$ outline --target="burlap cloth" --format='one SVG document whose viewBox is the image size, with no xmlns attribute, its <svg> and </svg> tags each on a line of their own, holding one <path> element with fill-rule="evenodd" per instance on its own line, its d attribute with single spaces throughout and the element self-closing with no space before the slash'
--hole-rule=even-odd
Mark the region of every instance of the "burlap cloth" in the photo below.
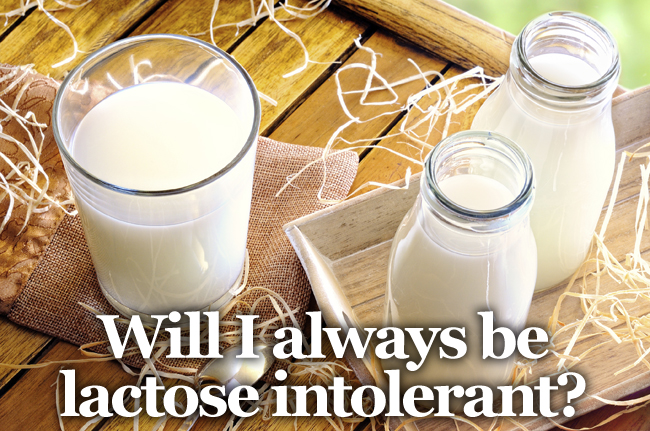
<svg viewBox="0 0 650 431">
<path fill-rule="evenodd" d="M 86 304 L 105 314 L 117 314 L 101 293 L 79 219 L 56 208 L 32 216 L 26 230 L 19 234 L 25 215 L 24 204 L 14 208 L 12 220 L 0 235 L 0 312 L 16 323 L 78 345 L 107 339 L 101 321 L 78 304 Z M 321 156 L 320 149 L 280 143 L 266 138 L 259 138 L 254 178 L 253 197 L 247 245 L 250 257 L 249 286 L 261 286 L 280 294 L 297 314 L 299 324 L 303 326 L 310 295 L 310 287 L 302 266 L 281 227 L 286 223 L 324 207 L 316 198 L 324 180 L 323 164 L 318 162 L 304 172 L 277 198 L 275 193 L 286 183 L 287 178 Z M 34 73 L 0 65 L 0 98 L 11 107 L 18 96 L 17 111 L 23 115 L 32 111 L 39 122 L 47 123 L 41 162 L 50 178 L 50 195 L 58 199 L 69 197 L 70 192 L 60 156 L 51 132 L 51 109 L 58 82 Z M 328 158 L 326 182 L 323 197 L 327 199 L 340 199 L 346 196 L 355 176 L 358 162 L 356 154 L 347 152 Z M 27 135 L 13 120 L 4 119 L 1 124 L 4 132 L 26 143 Z M 266 300 L 257 310 L 262 321 L 278 315 L 270 301 Z M 11 158 L 20 156 L 15 144 L 0 138 L 0 150 Z M 169 364 L 198 368 L 202 361 L 189 359 Z M 264 294 L 259 292 L 242 293 L 249 304 Z M 0 204 L 0 220 L 6 212 L 9 200 L 5 197 Z M 141 358 L 129 358 L 128 364 L 142 366 Z M 6 162 L 0 161 L 0 168 L 5 175 L 9 171 Z"/>
</svg>

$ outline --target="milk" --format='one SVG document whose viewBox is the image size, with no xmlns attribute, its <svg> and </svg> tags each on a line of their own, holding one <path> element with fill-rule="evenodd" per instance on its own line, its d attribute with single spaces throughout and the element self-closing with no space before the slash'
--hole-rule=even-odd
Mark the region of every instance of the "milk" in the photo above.
<svg viewBox="0 0 650 431">
<path fill-rule="evenodd" d="M 538 276 L 536 289 L 540 290 L 554 286 L 573 274 L 585 258 L 613 175 L 615 139 L 611 118 L 611 100 L 595 104 L 565 108 L 535 99 L 518 88 L 511 69 L 498 90 L 492 94 L 479 110 L 472 123 L 472 130 L 488 130 L 501 133 L 520 145 L 529 155 L 533 163 L 536 179 L 536 198 L 531 214 L 531 226 L 536 238 L 538 253 Z M 583 60 L 569 55 L 552 53 L 529 58 L 530 65 L 547 80 L 566 86 L 583 86 L 600 79 L 600 73 Z"/>
<path fill-rule="evenodd" d="M 547 53 L 529 59 L 529 62 L 535 71 L 547 80 L 560 85 L 573 87 L 586 85 L 595 82 L 600 78 L 601 74 L 582 59 L 574 57 L 570 55 L 554 53 Z"/>
<path fill-rule="evenodd" d="M 502 184 L 494 179 L 479 175 L 471 174 L 466 174 L 449 177 L 439 183 L 440 190 L 452 201 L 457 204 L 468 209 L 484 211 L 497 209 L 505 206 L 514 200 L 515 197 L 511 191 Z"/>
<path fill-rule="evenodd" d="M 503 360 L 482 360 L 481 355 L 481 325 L 479 311 L 494 311 L 496 325 L 506 326 L 516 331 L 523 329 L 527 316 L 536 276 L 536 262 L 535 243 L 527 218 L 503 233 L 478 233 L 452 226 L 442 221 L 419 196 L 415 205 L 404 218 L 393 241 L 389 267 L 386 318 L 386 325 L 404 327 L 465 327 L 468 352 L 462 359 L 439 359 L 437 348 L 432 349 L 432 353 L 419 370 L 412 372 L 406 370 L 406 361 L 392 360 L 381 362 L 385 369 L 401 368 L 401 384 L 404 389 L 416 385 L 464 385 L 485 384 L 495 386 L 509 383 L 514 358 Z M 479 175 L 465 174 L 452 176 L 440 181 L 439 188 L 449 200 L 468 209 L 484 211 L 501 208 L 511 203 L 516 194 L 494 179 Z M 409 345 L 406 352 L 419 359 L 415 346 Z"/>
<path fill-rule="evenodd" d="M 144 191 L 166 190 L 188 186 L 207 178 L 216 173 L 233 160 L 243 147 L 247 135 L 234 111 L 222 100 L 202 89 L 185 84 L 170 82 L 156 82 L 131 87 L 113 94 L 91 109 L 83 119 L 76 130 L 70 150 L 77 162 L 96 177 L 109 183 L 126 188 Z"/>
<path fill-rule="evenodd" d="M 131 196 L 125 192 L 109 194 L 103 189 L 99 193 L 93 183 L 76 181 L 75 196 L 100 284 L 109 301 L 146 314 L 162 314 L 174 310 L 182 311 L 202 309 L 218 299 L 237 282 L 243 268 L 255 153 L 254 148 L 221 178 L 186 193 L 172 193 L 168 196 Z M 72 139 L 71 152 L 77 163 L 100 180 L 119 187 L 147 192 L 162 191 L 190 186 L 209 178 L 233 162 L 244 146 L 249 132 L 242 127 L 240 119 L 226 103 L 207 91 L 181 83 L 157 82 L 138 85 L 116 92 L 94 106 L 81 121 Z"/>
</svg>

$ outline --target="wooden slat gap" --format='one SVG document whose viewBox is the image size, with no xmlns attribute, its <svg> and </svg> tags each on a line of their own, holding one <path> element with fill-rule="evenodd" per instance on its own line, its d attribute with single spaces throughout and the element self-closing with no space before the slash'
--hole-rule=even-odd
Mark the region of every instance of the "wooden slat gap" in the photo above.
<svg viewBox="0 0 650 431">
<path fill-rule="evenodd" d="M 615 212 L 618 206 L 633 199 L 638 199 L 639 195 L 639 192 L 636 192 L 636 193 L 618 200 L 614 203 L 614 209 L 613 211 Z M 609 199 L 608 201 L 604 203 L 603 208 L 601 211 L 606 211 L 609 205 Z M 615 180 L 612 180 L 612 184 L 613 182 Z M 614 214 L 611 216 L 614 217 Z"/>
<path fill-rule="evenodd" d="M 365 420 L 356 425 L 356 426 L 354 429 L 354 430 L 359 431 L 367 431 L 372 429 L 371 425 L 370 418 L 366 418 Z"/>
<path fill-rule="evenodd" d="M 96 431 L 94 430 L 100 431 L 104 429 L 104 427 L 108 425 L 108 423 L 112 417 L 106 417 L 93 424 L 86 430 L 91 431 Z M 109 411 L 114 414 L 112 407 L 108 409 L 110 410 Z M 129 397 L 128 402 L 132 399 Z M 127 404 L 127 401 L 125 401 L 125 404 Z"/>
<path fill-rule="evenodd" d="M 379 134 L 377 138 L 368 145 L 371 147 L 376 147 L 382 140 L 394 127 L 398 125 L 401 120 L 407 115 L 407 111 L 402 111 L 390 122 L 382 130 Z M 448 62 L 445 66 L 439 73 L 444 76 L 451 68 L 455 66 L 455 63 Z M 359 161 L 361 161 L 375 148 L 365 148 L 359 156 Z M 429 83 L 429 85 L 434 85 L 439 81 L 440 77 L 436 74 Z M 425 88 L 421 89 L 424 90 Z"/>
<path fill-rule="evenodd" d="M 257 21 L 255 25 L 250 25 L 246 30 L 241 33 L 241 36 L 236 36 L 238 37 L 226 50 L 227 53 L 232 54 L 237 47 L 242 43 L 260 26 L 266 21 L 268 20 L 268 16 L 264 17 Z M 276 7 L 282 2 L 280 0 L 273 5 Z M 209 34 L 210 29 L 208 29 Z"/>
<path fill-rule="evenodd" d="M 336 70 L 350 58 L 354 53 L 358 51 L 356 45 L 353 41 L 344 52 L 324 71 L 310 84 L 304 92 L 294 99 L 292 103 L 270 124 L 263 130 L 259 131 L 261 136 L 269 136 L 294 112 L 328 79 L 334 74 Z M 360 41 L 362 45 L 378 30 L 375 26 L 370 25 L 360 36 Z"/>
<path fill-rule="evenodd" d="M 25 363 L 27 365 L 35 364 L 41 361 L 41 359 L 45 357 L 60 341 L 55 338 L 51 338 L 30 360 Z M 26 373 L 30 371 L 30 369 L 22 369 L 17 372 L 12 376 L 9 379 L 4 385 L 0 387 L 0 400 L 15 384 L 19 382 Z"/>
<path fill-rule="evenodd" d="M 359 303 L 352 306 L 353 310 L 356 308 L 369 303 L 377 300 L 386 296 L 385 293 L 384 294 L 373 297 L 374 298 L 367 299 Z"/>
<path fill-rule="evenodd" d="M 17 27 L 30 15 L 38 8 L 34 7 L 26 11 L 24 15 L 19 16 L 16 20 L 8 25 L 8 28 L 4 29 L 4 30 L 0 35 L 0 43 Z"/>
<path fill-rule="evenodd" d="M 134 31 L 151 17 L 167 0 L 160 0 L 154 5 L 135 22 L 128 28 L 117 37 L 116 41 L 126 38 L 133 35 Z"/>
<path fill-rule="evenodd" d="M 245 31 L 241 32 L 241 36 L 238 36 L 238 39 L 235 40 L 233 44 L 229 46 L 226 50 L 227 54 L 232 54 L 236 48 L 238 48 L 240 44 L 244 42 L 256 29 L 268 19 L 268 16 L 259 21 L 254 25 L 249 26 Z"/>
<path fill-rule="evenodd" d="M 116 416 L 112 406 L 109 407 L 109 412 L 114 415 L 109 417 L 104 417 L 100 420 L 87 428 L 88 431 L 100 431 L 104 429 L 108 426 L 109 422 Z M 124 401 L 124 405 L 128 405 L 133 400 L 129 395 Z M 142 385 L 139 387 L 142 388 Z"/>
</svg>

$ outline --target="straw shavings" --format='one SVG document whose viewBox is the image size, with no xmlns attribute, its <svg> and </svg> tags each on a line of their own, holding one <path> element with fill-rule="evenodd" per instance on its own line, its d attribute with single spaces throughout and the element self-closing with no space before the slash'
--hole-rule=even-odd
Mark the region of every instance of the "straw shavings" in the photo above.
<svg viewBox="0 0 650 431">
<path fill-rule="evenodd" d="M 390 152 L 416 165 L 423 166 L 425 157 L 435 144 L 430 142 L 431 136 L 440 134 L 442 140 L 448 135 L 453 116 L 462 113 L 495 90 L 503 78 L 494 78 L 484 74 L 483 69 L 478 66 L 463 73 L 447 78 L 435 70 L 423 71 L 412 59 L 408 59 L 409 65 L 413 67 L 417 73 L 409 77 L 390 83 L 377 72 L 377 60 L 380 55 L 370 48 L 362 45 L 359 37 L 355 41 L 356 48 L 370 54 L 370 63 L 353 63 L 342 66 L 334 74 L 338 100 L 348 120 L 336 129 L 329 139 L 320 158 L 312 162 L 288 179 L 286 183 L 275 195 L 279 196 L 291 185 L 293 181 L 314 164 L 322 164 L 324 173 L 323 183 L 317 195 L 322 204 L 335 204 L 341 201 L 323 198 L 324 185 L 327 181 L 327 159 L 342 151 L 351 151 L 365 149 L 379 149 Z M 386 116 L 394 117 L 399 115 L 404 116 L 397 131 L 378 137 L 363 138 L 349 141 L 340 136 L 350 125 L 367 123 Z M 363 118 L 353 113 L 345 98 L 348 95 L 358 95 L 358 106 L 386 106 L 392 108 L 368 118 Z M 360 89 L 344 90 L 341 80 L 341 73 L 352 69 L 360 69 L 367 72 L 364 87 Z M 415 158 L 393 149 L 372 144 L 389 138 L 404 139 L 407 146 L 416 150 L 418 156 Z M 420 91 L 409 96 L 403 105 L 395 107 L 398 99 L 397 90 L 401 85 L 422 80 L 424 88 Z M 371 181 L 360 186 L 349 194 L 353 196 L 368 187 L 375 186 L 394 189 L 395 188 L 408 188 L 411 172 L 409 168 L 406 175 L 406 185 L 402 187 Z M 371 102 L 367 100 L 370 93 L 389 92 L 387 100 Z M 444 119 L 443 130 L 437 130 L 437 124 Z M 342 149 L 336 148 L 339 143 L 345 144 Z M 437 100 L 432 104 L 428 104 L 432 100 Z M 435 79 L 436 83 L 429 83 Z M 379 81 L 379 85 L 372 84 Z"/>
<path fill-rule="evenodd" d="M 5 26 L 7 26 L 9 22 L 9 18 L 17 16 L 24 16 L 27 11 L 33 8 L 36 8 L 46 15 L 46 17 L 65 32 L 66 32 L 71 39 L 73 44 L 73 52 L 70 56 L 50 67 L 57 68 L 70 62 L 75 58 L 80 51 L 75 37 L 69 27 L 51 14 L 54 12 L 66 9 L 76 9 L 89 3 L 93 0 L 87 0 L 80 3 L 72 2 L 68 2 L 61 0 L 54 0 L 60 7 L 52 9 L 48 9 L 44 7 L 44 0 L 35 0 L 26 2 L 21 0 L 19 8 L 6 12 L 0 13 L 0 16 L 5 16 Z"/>
<path fill-rule="evenodd" d="M 549 330 L 553 334 L 552 343 L 565 333 L 572 332 L 570 339 L 564 342 L 565 346 L 558 363 L 558 370 L 568 364 L 569 368 L 581 359 L 572 355 L 574 347 L 581 338 L 584 330 L 589 323 L 600 334 L 609 336 L 609 341 L 616 344 L 633 343 L 639 356 L 636 360 L 616 373 L 619 374 L 643 363 L 650 369 L 650 364 L 646 359 L 650 351 L 644 347 L 643 342 L 650 334 L 650 323 L 646 315 L 636 316 L 632 307 L 638 306 L 638 301 L 650 300 L 650 266 L 641 254 L 641 242 L 646 225 L 649 196 L 649 187 L 650 170 L 649 165 L 640 165 L 641 183 L 634 225 L 635 229 L 634 249 L 626 255 L 623 263 L 610 251 L 605 243 L 607 228 L 614 212 L 618 191 L 626 161 L 643 156 L 650 162 L 650 158 L 646 155 L 624 152 L 618 165 L 613 189 L 603 224 L 599 232 L 594 234 L 595 254 L 586 260 L 573 277 L 560 297 L 549 321 Z M 559 317 L 563 301 L 568 297 L 579 298 L 584 316 L 578 321 L 567 324 L 561 324 Z M 622 287 L 612 292 L 601 293 L 601 278 L 606 275 Z M 579 293 L 571 290 L 578 279 L 582 280 Z M 595 278 L 594 288 L 590 291 L 587 281 L 588 276 Z M 587 271 L 588 266 L 596 269 Z M 610 327 L 607 323 L 618 326 Z"/>
<path fill-rule="evenodd" d="M 220 1 L 215 0 L 213 6 L 208 30 L 212 44 L 216 46 L 214 35 L 214 31 L 220 28 L 234 26 L 237 30 L 237 36 L 242 27 L 255 26 L 261 20 L 267 18 L 276 25 L 299 45 L 304 54 L 304 63 L 296 69 L 284 75 L 283 78 L 287 78 L 297 74 L 305 70 L 310 63 L 317 63 L 309 59 L 309 53 L 300 36 L 282 24 L 284 22 L 296 19 L 307 19 L 316 16 L 325 10 L 329 5 L 332 0 L 312 0 L 301 6 L 291 5 L 289 0 L 279 3 L 275 6 L 273 0 L 261 0 L 256 8 L 254 0 L 250 0 L 251 10 L 251 17 L 235 23 L 228 23 L 219 25 L 215 25 L 215 18 L 217 14 Z M 289 18 L 282 18 L 275 15 L 281 11 L 287 13 Z M 206 34 L 205 33 L 192 34 L 193 36 L 197 35 Z M 264 96 L 265 100 L 270 98 Z"/>
<path fill-rule="evenodd" d="M 72 203 L 72 199 L 60 201 L 51 197 L 48 193 L 50 179 L 40 163 L 40 159 L 43 149 L 45 124 L 38 122 L 33 112 L 20 112 L 17 108 L 26 90 L 32 82 L 31 73 L 31 66 L 11 67 L 2 67 L 2 69 L 11 71 L 0 79 L 0 83 L 9 79 L 13 79 L 12 83 L 0 93 L 0 138 L 14 145 L 18 151 L 19 157 L 10 157 L 0 151 L 0 157 L 8 167 L 8 173 L 0 172 L 0 202 L 9 199 L 8 207 L 0 225 L 0 233 L 4 230 L 11 218 L 16 205 L 26 205 L 26 213 L 24 221 L 18 235 L 22 233 L 27 226 L 32 214 L 46 212 L 53 206 L 60 208 L 68 214 L 73 214 L 65 208 Z M 11 120 L 17 123 L 27 136 L 27 142 L 23 142 L 5 132 L 4 128 Z M 20 85 L 18 93 L 12 105 L 8 105 L 1 97 Z"/>
</svg>

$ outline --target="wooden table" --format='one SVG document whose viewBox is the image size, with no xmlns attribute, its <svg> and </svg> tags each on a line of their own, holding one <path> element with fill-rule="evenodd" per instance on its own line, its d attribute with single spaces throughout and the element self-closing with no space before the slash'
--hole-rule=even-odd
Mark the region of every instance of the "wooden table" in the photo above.
<svg viewBox="0 0 650 431">
<path fill-rule="evenodd" d="M 269 20 L 261 21 L 256 27 L 244 28 L 237 35 L 233 27 L 215 31 L 215 40 L 218 46 L 232 54 L 248 71 L 260 91 L 277 101 L 277 107 L 264 102 L 261 135 L 294 144 L 323 147 L 331 135 L 346 120 L 336 95 L 333 74 L 342 65 L 370 60 L 368 53 L 355 47 L 354 39 L 360 36 L 363 45 L 381 53 L 378 71 L 390 81 L 413 75 L 415 71 L 406 61 L 410 57 L 423 69 L 434 69 L 447 76 L 461 72 L 462 68 L 398 39 L 391 33 L 335 6 L 331 6 L 325 12 L 311 19 L 288 22 L 286 26 L 301 36 L 314 62 L 303 72 L 288 78 L 281 77 L 303 64 L 303 55 L 298 45 Z M 143 33 L 197 33 L 207 30 L 213 2 L 186 0 L 96 0 L 80 8 L 57 12 L 56 17 L 69 25 L 84 52 L 91 52 L 118 39 Z M 15 371 L 0 367 L 0 429 L 4 431 L 37 429 L 52 430 L 59 428 L 55 407 L 55 383 L 59 368 L 52 366 L 44 369 Z M 56 69 L 50 67 L 72 53 L 70 38 L 41 13 L 32 9 L 23 16 L 11 18 L 8 25 L 0 29 L 0 62 L 15 64 L 34 63 L 38 71 L 59 79 L 85 56 L 83 52 L 71 63 Z M 15 325 L 4 318 L 0 318 L 0 362 L 30 363 L 81 358 L 75 346 Z M 402 178 L 409 165 L 414 171 L 421 170 L 417 165 L 411 165 L 385 151 L 359 150 L 360 164 L 354 188 L 370 180 L 388 183 Z M 77 365 L 78 387 L 94 384 L 115 388 L 136 382 L 115 361 Z M 350 128 L 344 136 L 348 139 L 379 137 L 398 125 L 402 115 L 396 114 L 377 121 Z M 611 430 L 650 429 L 650 409 L 645 408 L 621 417 L 601 428 Z M 246 17 L 250 10 L 249 1 L 221 0 L 216 22 L 236 22 Z M 242 429 L 291 429 L 294 419 L 275 419 L 266 423 L 256 416 L 244 421 Z M 604 407 L 570 423 L 571 427 L 593 426 L 616 410 Z M 89 430 L 124 430 L 132 428 L 132 419 L 113 418 L 97 422 Z M 319 417 L 298 420 L 298 429 L 327 429 L 331 426 Z M 222 429 L 225 420 L 201 418 L 195 426 L 195 430 Z M 345 73 L 346 85 L 360 89 L 366 74 Z M 417 81 L 400 88 L 400 104 L 406 96 L 421 89 L 424 83 Z M 473 111 L 454 120 L 451 131 L 468 127 Z M 78 430 L 85 420 L 65 418 L 65 429 Z M 0 12 L 13 9 L 18 2 L 3 0 Z M 176 430 L 180 420 L 173 420 L 164 429 Z M 153 422 L 143 420 L 141 429 L 150 429 Z M 358 431 L 368 427 L 368 422 L 357 425 Z M 433 144 L 440 138 L 439 134 L 430 138 Z M 365 114 L 372 115 L 372 109 L 365 109 Z M 198 37 L 209 41 L 208 34 Z M 302 384 L 293 378 L 292 384 Z"/>
</svg>

